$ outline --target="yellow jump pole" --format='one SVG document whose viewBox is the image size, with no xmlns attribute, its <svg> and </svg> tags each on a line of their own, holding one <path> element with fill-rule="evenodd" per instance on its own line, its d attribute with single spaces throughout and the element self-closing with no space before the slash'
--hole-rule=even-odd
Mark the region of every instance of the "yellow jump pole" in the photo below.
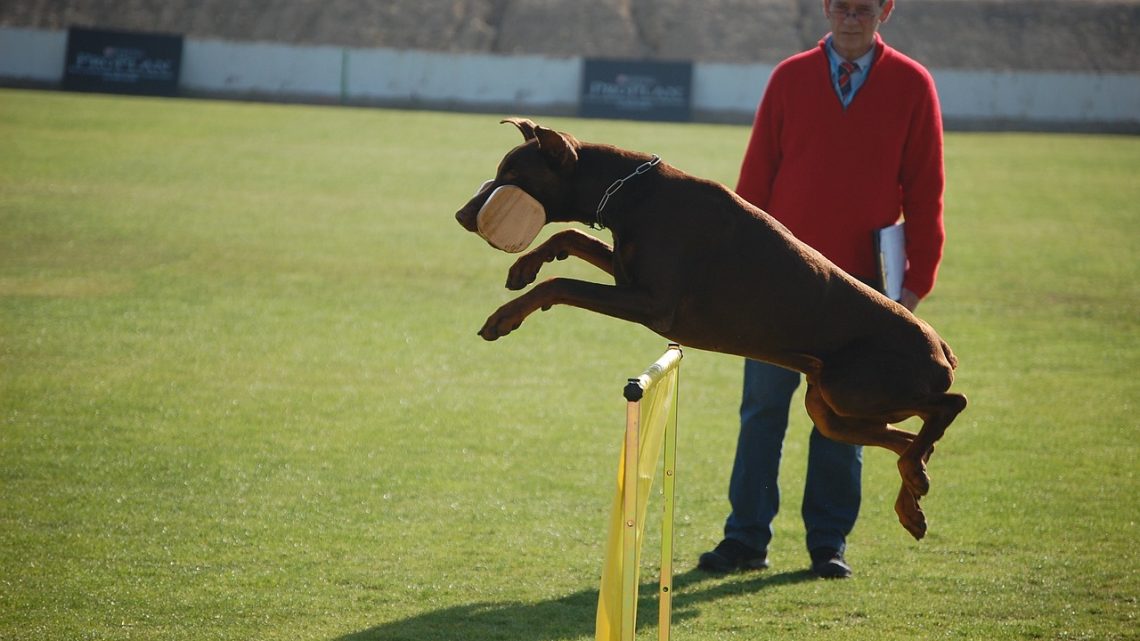
<svg viewBox="0 0 1140 641">
<path fill-rule="evenodd" d="M 638 491 L 638 471 L 640 416 L 640 403 L 636 401 L 627 401 L 622 519 L 623 528 L 623 560 L 621 641 L 633 641 L 635 636 L 636 618 L 638 567 L 637 559 L 638 541 L 637 505 Z"/>
<path fill-rule="evenodd" d="M 663 484 L 664 506 L 662 529 L 660 571 L 659 624 L 659 641 L 669 641 L 671 629 L 672 587 L 672 567 L 674 536 L 674 515 L 677 421 L 680 381 L 678 368 L 676 385 L 673 390 L 672 409 L 665 427 L 663 460 L 664 474 Z M 669 348 L 680 354 L 680 347 L 676 344 L 670 344 Z"/>
<path fill-rule="evenodd" d="M 637 378 L 630 378 L 624 392 L 627 402 L 627 418 L 625 448 L 625 481 L 623 489 L 623 523 L 624 527 L 623 550 L 625 561 L 623 578 L 622 641 L 634 641 L 636 623 L 637 575 L 638 526 L 637 519 L 637 477 L 638 455 L 629 453 L 639 451 L 640 407 L 643 394 L 678 366 L 683 354 L 678 344 L 670 342 L 668 351 Z M 669 641 L 671 625 L 673 532 L 676 446 L 676 405 L 679 395 L 679 381 L 673 391 L 673 409 L 664 429 L 664 473 L 663 490 L 665 504 L 663 518 L 659 611 L 659 641 Z"/>
</svg>

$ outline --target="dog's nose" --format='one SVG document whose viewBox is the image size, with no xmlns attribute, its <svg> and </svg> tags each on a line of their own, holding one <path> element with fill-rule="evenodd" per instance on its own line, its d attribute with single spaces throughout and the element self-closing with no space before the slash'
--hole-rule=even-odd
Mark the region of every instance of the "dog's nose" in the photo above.
<svg viewBox="0 0 1140 641">
<path fill-rule="evenodd" d="M 458 223 L 465 229 L 469 231 L 475 231 L 475 216 L 472 215 L 469 207 L 465 207 L 456 212 L 455 217 Z"/>
</svg>

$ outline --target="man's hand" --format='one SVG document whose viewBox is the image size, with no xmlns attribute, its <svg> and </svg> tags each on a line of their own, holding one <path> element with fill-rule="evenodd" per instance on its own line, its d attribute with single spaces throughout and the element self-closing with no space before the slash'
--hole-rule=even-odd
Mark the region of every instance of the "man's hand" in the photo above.
<svg viewBox="0 0 1140 641">
<path fill-rule="evenodd" d="M 899 302 L 907 309 L 912 312 L 915 311 L 920 301 L 919 297 L 908 289 L 904 288 L 902 290 L 901 297 Z"/>
</svg>

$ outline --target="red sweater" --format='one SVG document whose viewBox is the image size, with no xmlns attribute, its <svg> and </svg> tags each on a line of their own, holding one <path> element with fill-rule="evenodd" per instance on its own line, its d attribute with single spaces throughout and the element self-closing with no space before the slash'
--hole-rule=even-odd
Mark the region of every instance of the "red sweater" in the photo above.
<svg viewBox="0 0 1140 641">
<path fill-rule="evenodd" d="M 848 108 L 844 110 L 832 85 L 824 38 L 816 48 L 793 56 L 776 66 L 759 107 L 736 189 L 741 196 L 781 221 L 796 237 L 815 248 L 851 275 L 867 280 L 877 280 L 877 262 L 873 247 L 873 231 L 905 217 L 908 263 L 904 286 L 922 298 L 933 289 L 944 241 L 943 210 L 944 169 L 941 115 L 933 79 L 923 66 L 888 46 L 876 33 L 875 56 L 869 74 Z"/>
</svg>

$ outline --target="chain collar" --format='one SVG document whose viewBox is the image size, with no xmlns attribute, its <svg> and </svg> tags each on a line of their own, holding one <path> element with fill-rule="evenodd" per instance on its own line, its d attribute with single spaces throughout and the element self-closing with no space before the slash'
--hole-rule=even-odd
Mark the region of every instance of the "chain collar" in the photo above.
<svg viewBox="0 0 1140 641">
<path fill-rule="evenodd" d="M 646 173 L 660 162 L 660 157 L 654 154 L 651 159 L 641 165 L 632 173 L 624 178 L 617 180 L 608 187 L 600 201 L 597 207 L 595 221 L 589 226 L 597 231 L 605 228 L 605 223 L 603 217 L 603 211 L 607 204 L 609 199 L 623 186 L 625 182 L 639 175 Z"/>
</svg>

